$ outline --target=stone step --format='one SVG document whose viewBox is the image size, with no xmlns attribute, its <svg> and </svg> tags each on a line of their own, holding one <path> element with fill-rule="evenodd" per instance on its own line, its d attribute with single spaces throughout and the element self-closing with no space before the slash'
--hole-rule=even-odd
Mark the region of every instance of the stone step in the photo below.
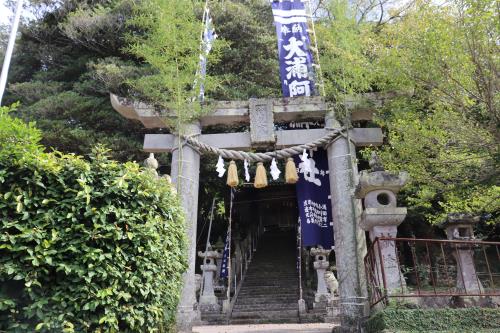
<svg viewBox="0 0 500 333">
<path fill-rule="evenodd" d="M 267 280 L 271 278 L 280 278 L 276 281 L 282 280 L 281 279 L 285 280 L 294 279 L 298 279 L 298 274 L 294 273 L 286 274 L 280 274 L 264 273 L 254 272 L 248 271 L 245 276 L 245 278 L 248 278 L 254 280 L 261 280 L 259 281 Z M 270 280 L 273 281 L 275 280 Z"/>
<path fill-rule="evenodd" d="M 258 289 L 267 291 L 278 290 L 288 290 L 292 289 L 294 290 L 296 289 L 299 290 L 298 283 L 289 284 L 285 284 L 277 286 L 263 285 L 258 286 L 256 285 L 246 285 L 243 281 L 243 286 L 239 289 L 254 290 L 258 290 Z"/>
<path fill-rule="evenodd" d="M 226 315 L 217 313 L 216 315 L 208 315 L 202 314 L 201 317 L 202 322 L 207 325 L 222 325 L 226 324 L 228 319 Z"/>
<path fill-rule="evenodd" d="M 269 289 L 270 288 L 285 288 L 298 286 L 298 278 L 297 280 L 288 282 L 285 282 L 277 284 L 269 284 L 265 281 L 262 281 L 259 285 L 258 282 L 249 282 L 245 280 L 243 282 L 242 288 L 245 287 L 258 288 L 260 287 Z"/>
<path fill-rule="evenodd" d="M 296 302 L 294 303 L 278 303 L 256 304 L 235 304 L 233 311 L 259 311 L 286 310 L 298 310 L 298 303 Z"/>
<path fill-rule="evenodd" d="M 307 313 L 303 314 L 300 314 L 300 323 L 321 323 L 325 322 L 324 318 L 326 315 L 327 314 L 322 315 L 316 314 Z"/>
<path fill-rule="evenodd" d="M 280 324 L 295 323 L 299 323 L 299 319 L 297 318 L 272 318 L 274 319 L 268 318 L 261 318 L 257 319 L 231 319 L 229 323 L 232 325 L 248 325 L 269 324 Z"/>
<path fill-rule="evenodd" d="M 247 298 L 254 299 L 261 298 L 270 299 L 278 297 L 284 298 L 286 297 L 290 297 L 296 299 L 298 299 L 298 292 L 293 292 L 285 291 L 283 292 L 276 292 L 272 293 L 260 292 L 241 292 L 238 294 L 238 298 Z"/>
<path fill-rule="evenodd" d="M 268 286 L 270 287 L 281 286 L 298 285 L 299 279 L 297 278 L 286 278 L 282 280 L 278 281 L 272 281 L 271 283 L 270 279 L 248 279 L 247 281 L 246 277 L 243 281 L 243 285 L 262 286 Z"/>
<path fill-rule="evenodd" d="M 231 319 L 228 324 L 235 325 L 248 325 L 269 324 L 298 324 L 299 322 L 299 318 L 277 318 L 273 319 L 269 318 L 264 319 L 258 318 L 260 319 L 254 318 L 256 319 Z"/>
<path fill-rule="evenodd" d="M 277 273 L 262 271 L 263 272 L 257 271 L 248 270 L 246 274 L 246 276 L 248 276 L 254 278 L 258 278 L 262 279 L 268 277 L 275 277 L 290 278 L 294 278 L 299 276 L 296 272 L 283 272 Z"/>
<path fill-rule="evenodd" d="M 299 288 L 286 288 L 270 290 L 270 289 L 264 290 L 266 289 L 242 289 L 244 288 L 240 289 L 239 296 L 246 297 L 257 297 L 266 296 L 266 294 L 269 298 L 273 297 L 286 296 L 298 296 L 299 292 Z"/>
<path fill-rule="evenodd" d="M 289 277 L 283 278 L 279 277 L 277 281 L 270 281 L 271 279 L 273 280 L 277 277 L 267 278 L 268 277 L 260 278 L 256 278 L 245 276 L 243 283 L 245 284 L 249 284 L 253 285 L 257 284 L 262 285 L 285 285 L 283 286 L 289 285 L 298 284 L 299 277 Z"/>
<path fill-rule="evenodd" d="M 296 261 L 295 257 L 291 260 L 290 260 L 285 257 L 281 256 L 271 257 L 259 256 L 255 256 L 249 265 L 251 266 L 255 265 L 255 267 L 257 267 L 256 262 L 257 262 L 263 265 L 262 267 L 268 266 L 272 264 L 277 266 L 275 267 L 280 268 L 286 268 L 284 267 L 291 268 L 295 268 L 295 266 L 289 266 L 291 265 L 295 265 Z"/>
<path fill-rule="evenodd" d="M 289 286 L 298 285 L 298 277 L 297 279 L 293 279 L 282 281 L 277 282 L 261 281 L 247 281 L 245 278 L 244 282 L 244 286 L 248 286 L 257 287 L 261 286 L 264 287 L 276 287 Z"/>
<path fill-rule="evenodd" d="M 287 276 L 287 275 L 292 276 L 297 276 L 298 274 L 294 267 L 286 268 L 282 268 L 274 266 L 276 265 L 271 265 L 271 267 L 263 269 L 259 268 L 259 269 L 251 267 L 247 270 L 248 275 L 257 274 L 264 274 L 276 276 L 276 275 Z"/>
<path fill-rule="evenodd" d="M 243 305 L 250 304 L 262 304 L 260 305 L 269 304 L 297 304 L 298 300 L 298 296 L 296 295 L 280 295 L 280 296 L 273 297 L 275 296 L 265 297 L 263 296 L 247 298 L 239 297 L 236 302 L 235 304 L 239 304 Z"/>
<path fill-rule="evenodd" d="M 262 289 L 244 288 L 240 289 L 239 295 L 253 296 L 264 295 L 295 295 L 299 293 L 299 289 L 294 287 L 289 287 L 291 288 L 284 288 L 266 289 Z"/>
<path fill-rule="evenodd" d="M 238 296 L 239 298 L 260 299 L 287 298 L 288 298 L 298 299 L 298 292 L 293 292 L 285 291 L 283 292 L 276 292 L 272 293 L 258 292 L 253 293 L 251 292 L 241 292 Z"/>
<path fill-rule="evenodd" d="M 290 310 L 282 309 L 284 310 L 250 311 L 237 311 L 233 310 L 231 314 L 231 319 L 242 319 L 246 318 L 253 319 L 267 319 L 272 318 L 270 319 L 279 318 L 298 318 L 298 309 Z"/>
<path fill-rule="evenodd" d="M 258 250 L 254 255 L 246 273 L 231 315 L 230 324 L 253 324 L 276 323 L 299 323 L 298 306 L 299 287 L 298 282 L 298 273 L 296 269 L 295 248 L 295 235 L 285 234 L 281 233 L 266 233 L 259 243 Z"/>
<path fill-rule="evenodd" d="M 261 278 L 264 276 L 278 276 L 284 278 L 288 278 L 297 277 L 299 276 L 295 270 L 291 271 L 292 270 L 288 271 L 283 270 L 275 272 L 270 272 L 266 270 L 254 270 L 251 268 L 249 268 L 246 275 L 252 277 L 256 277 Z"/>
<path fill-rule="evenodd" d="M 298 280 L 299 280 L 298 276 L 296 277 L 278 277 L 278 278 L 276 276 L 270 277 L 251 277 L 245 276 L 243 284 L 244 283 L 245 284 L 276 285 L 281 285 L 298 284 Z M 271 281 L 277 278 L 278 280 L 279 281 Z"/>
<path fill-rule="evenodd" d="M 263 266 L 260 262 L 258 267 L 254 267 L 250 266 L 247 270 L 248 274 L 263 274 L 276 275 L 280 274 L 287 275 L 298 275 L 298 273 L 295 268 L 291 265 L 284 266 L 282 267 L 275 265 L 272 264 L 267 267 Z"/>
<path fill-rule="evenodd" d="M 228 315 L 220 312 L 204 311 L 200 311 L 201 316 L 201 320 L 210 323 L 223 323 L 227 322 L 228 317 L 226 316 Z"/>
</svg>

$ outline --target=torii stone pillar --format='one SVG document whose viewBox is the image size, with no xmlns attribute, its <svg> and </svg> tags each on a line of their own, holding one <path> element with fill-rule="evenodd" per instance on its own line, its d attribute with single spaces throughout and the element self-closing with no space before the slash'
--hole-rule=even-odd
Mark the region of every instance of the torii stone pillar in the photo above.
<svg viewBox="0 0 500 333">
<path fill-rule="evenodd" d="M 188 268 L 183 277 L 183 285 L 176 319 L 178 331 L 183 332 L 191 332 L 192 323 L 200 319 L 200 313 L 197 307 L 195 277 L 197 220 L 198 208 L 198 194 L 199 180 L 200 154 L 188 145 L 183 145 L 181 149 L 174 150 L 172 154 L 171 172 L 172 182 L 177 188 L 184 211 L 186 224 L 186 231 L 188 242 Z M 195 122 L 183 128 L 185 135 L 197 135 L 201 133 L 201 128 L 199 122 Z"/>
<path fill-rule="evenodd" d="M 332 211 L 333 216 L 336 262 L 338 276 L 341 313 L 341 330 L 345 332 L 360 332 L 362 319 L 368 315 L 367 291 L 366 278 L 363 259 L 367 251 L 364 231 L 360 228 L 361 206 L 360 200 L 354 198 L 354 190 L 358 173 L 355 152 L 355 146 L 344 137 L 339 137 L 328 146 L 327 153 L 328 158 Z M 329 111 L 325 118 L 325 128 L 334 129 L 340 127 L 333 113 Z"/>
</svg>

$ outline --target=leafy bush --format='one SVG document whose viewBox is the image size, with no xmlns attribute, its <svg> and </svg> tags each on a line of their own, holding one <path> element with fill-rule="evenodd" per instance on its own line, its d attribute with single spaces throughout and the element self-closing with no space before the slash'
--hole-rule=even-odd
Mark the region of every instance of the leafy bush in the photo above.
<svg viewBox="0 0 500 333">
<path fill-rule="evenodd" d="M 390 307 L 378 312 L 371 316 L 366 325 L 367 331 L 371 333 L 378 332 L 428 332 L 432 331 L 449 332 L 475 332 L 493 330 L 500 328 L 500 310 L 487 308 L 466 308 L 454 309 L 450 308 L 430 309 L 401 309 Z"/>
<path fill-rule="evenodd" d="M 0 114 L 0 268 L 0 332 L 155 332 L 168 331 L 173 322 L 181 284 L 181 276 L 186 267 L 183 212 L 175 194 L 165 181 L 157 179 L 134 163 L 120 164 L 107 158 L 104 149 L 95 149 L 88 162 L 77 156 L 58 153 L 44 153 L 38 145 L 40 136 L 37 130 L 9 117 L 3 108 Z"/>
<path fill-rule="evenodd" d="M 19 119 L 11 118 L 8 113 L 16 108 L 18 104 L 15 104 L 10 107 L 0 107 L 0 155 L 2 159 L 6 155 L 14 155 L 19 156 L 27 152 L 35 152 L 40 150 L 41 148 L 38 143 L 42 137 L 40 131 L 35 128 L 33 123 L 26 124 Z"/>
</svg>

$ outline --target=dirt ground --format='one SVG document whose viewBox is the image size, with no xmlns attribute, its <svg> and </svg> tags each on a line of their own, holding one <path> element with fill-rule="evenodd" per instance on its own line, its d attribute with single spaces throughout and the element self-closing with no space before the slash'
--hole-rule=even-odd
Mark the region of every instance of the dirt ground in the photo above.
<svg viewBox="0 0 500 333">
<path fill-rule="evenodd" d="M 251 325 L 236 325 L 214 326 L 195 326 L 192 330 L 193 333 L 331 333 L 333 328 L 335 327 L 335 324 L 319 323 L 313 324 L 273 324 Z"/>
</svg>

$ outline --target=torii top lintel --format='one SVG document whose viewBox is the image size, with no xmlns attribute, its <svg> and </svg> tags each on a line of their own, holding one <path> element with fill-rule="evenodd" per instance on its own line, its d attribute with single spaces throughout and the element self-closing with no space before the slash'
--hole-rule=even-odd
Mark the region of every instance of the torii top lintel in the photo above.
<svg viewBox="0 0 500 333">
<path fill-rule="evenodd" d="M 328 109 L 328 105 L 321 96 L 315 96 L 311 97 L 278 98 L 268 99 L 254 99 L 235 101 L 219 101 L 215 102 L 214 112 L 209 115 L 200 118 L 201 126 L 248 124 L 250 123 L 250 117 L 249 108 L 252 101 L 257 104 L 271 103 L 274 121 L 279 122 L 284 122 L 308 120 L 323 119 Z M 165 127 L 164 116 L 153 107 L 147 104 L 140 102 L 134 102 L 110 93 L 111 103 L 114 109 L 126 118 L 141 121 L 146 128 L 161 128 Z M 374 108 L 381 106 L 387 97 L 370 93 L 372 94 L 363 94 L 361 98 L 345 100 L 344 105 L 351 110 L 351 120 L 355 121 L 372 119 Z"/>
<path fill-rule="evenodd" d="M 243 150 L 274 145 L 284 147 L 305 143 L 320 138 L 326 134 L 326 129 L 274 131 L 274 123 L 324 119 L 329 107 L 322 97 L 309 97 L 280 98 L 270 99 L 250 99 L 246 101 L 217 101 L 214 106 L 214 110 L 210 115 L 204 116 L 199 120 L 202 127 L 214 125 L 230 125 L 250 124 L 250 132 L 214 134 L 204 134 L 199 137 L 200 141 L 218 148 L 237 149 Z M 161 114 L 153 107 L 141 102 L 132 102 L 112 94 L 110 96 L 112 105 L 116 111 L 126 118 L 141 121 L 146 128 L 165 128 L 164 118 L 166 113 Z M 351 110 L 351 120 L 371 120 L 374 108 L 383 104 L 383 99 L 378 96 L 368 96 L 371 103 L 362 102 L 358 99 L 346 101 L 345 106 Z M 176 147 L 174 136 L 169 134 L 146 134 L 144 144 L 144 150 L 150 152 L 163 152 L 170 151 Z M 382 144 L 383 138 L 381 130 L 377 128 L 358 128 L 350 130 L 353 140 L 357 146 L 378 145 Z"/>
</svg>

